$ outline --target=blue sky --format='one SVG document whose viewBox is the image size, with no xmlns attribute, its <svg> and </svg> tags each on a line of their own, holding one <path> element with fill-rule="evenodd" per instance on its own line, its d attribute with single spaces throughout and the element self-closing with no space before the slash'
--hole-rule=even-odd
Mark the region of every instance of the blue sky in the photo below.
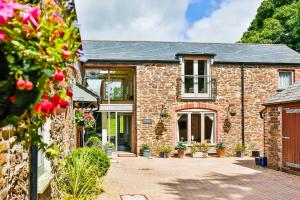
<svg viewBox="0 0 300 200">
<path fill-rule="evenodd" d="M 255 15 L 258 7 L 263 0 L 75 0 L 81 34 L 83 39 L 103 40 L 141 40 L 164 41 L 187 41 L 210 42 L 235 42 L 240 39 L 244 31 L 246 31 Z"/>
<path fill-rule="evenodd" d="M 203 17 L 207 17 L 210 16 L 213 11 L 220 8 L 220 3 L 221 5 L 222 0 L 195 0 L 189 2 L 188 7 L 186 13 L 186 18 L 190 24 L 191 24 L 203 18 Z"/>
</svg>

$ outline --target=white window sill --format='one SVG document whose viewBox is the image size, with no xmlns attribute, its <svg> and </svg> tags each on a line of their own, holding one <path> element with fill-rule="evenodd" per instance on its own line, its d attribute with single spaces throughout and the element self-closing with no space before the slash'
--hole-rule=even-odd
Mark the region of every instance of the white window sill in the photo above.
<svg viewBox="0 0 300 200">
<path fill-rule="evenodd" d="M 197 97 L 193 96 L 188 97 L 190 96 L 181 96 L 181 99 L 213 99 L 213 97 L 211 96 L 195 96 Z"/>
<path fill-rule="evenodd" d="M 41 176 L 38 177 L 38 190 L 37 188 L 38 194 L 43 194 L 50 184 L 54 176 L 48 172 L 44 172 Z"/>
</svg>

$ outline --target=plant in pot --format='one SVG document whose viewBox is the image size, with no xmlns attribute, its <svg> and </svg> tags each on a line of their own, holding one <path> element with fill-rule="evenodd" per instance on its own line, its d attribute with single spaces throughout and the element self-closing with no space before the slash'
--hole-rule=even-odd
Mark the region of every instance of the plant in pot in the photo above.
<svg viewBox="0 0 300 200">
<path fill-rule="evenodd" d="M 181 142 L 178 142 L 175 148 L 176 151 L 177 149 L 178 157 L 179 158 L 183 158 L 185 154 L 185 152 L 187 149 L 187 144 L 185 142 L 179 141 Z"/>
<path fill-rule="evenodd" d="M 160 146 L 158 149 L 159 153 L 159 157 L 162 158 L 168 158 L 170 153 L 172 152 L 172 147 L 168 146 Z"/>
<path fill-rule="evenodd" d="M 191 148 L 192 152 L 192 157 L 195 158 L 207 158 L 208 156 L 209 145 L 205 142 L 206 143 L 194 143 Z"/>
<path fill-rule="evenodd" d="M 110 142 L 107 142 L 105 145 L 105 151 L 107 155 L 108 156 L 112 156 L 112 152 L 113 150 L 114 144 Z"/>
<path fill-rule="evenodd" d="M 225 146 L 223 142 L 219 142 L 216 147 L 217 157 L 223 157 L 225 153 Z"/>
<path fill-rule="evenodd" d="M 145 157 L 149 158 L 150 156 L 150 148 L 149 144 L 145 143 L 141 145 L 143 146 L 142 147 L 143 157 Z"/>
<path fill-rule="evenodd" d="M 245 155 L 245 148 L 242 144 L 238 143 L 235 147 L 236 157 L 244 157 Z"/>
<path fill-rule="evenodd" d="M 249 148 L 251 151 L 251 156 L 254 157 L 260 157 L 260 151 L 258 149 L 258 145 L 256 143 L 252 142 L 249 144 Z"/>
</svg>

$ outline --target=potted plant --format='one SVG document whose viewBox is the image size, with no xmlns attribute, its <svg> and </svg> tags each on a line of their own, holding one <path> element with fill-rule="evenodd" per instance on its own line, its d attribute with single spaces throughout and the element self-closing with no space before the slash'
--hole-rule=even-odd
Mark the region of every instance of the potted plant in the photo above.
<svg viewBox="0 0 300 200">
<path fill-rule="evenodd" d="M 110 142 L 107 142 L 105 145 L 105 151 L 107 155 L 108 156 L 112 156 L 112 152 L 113 150 L 114 144 Z"/>
<path fill-rule="evenodd" d="M 236 156 L 237 157 L 244 157 L 245 155 L 245 151 L 244 153 L 245 149 L 245 148 L 242 144 L 238 143 L 235 148 Z"/>
<path fill-rule="evenodd" d="M 208 156 L 208 151 L 210 147 L 209 146 L 207 143 L 196 143 L 191 147 L 192 153 L 192 157 L 195 158 L 207 158 Z"/>
<path fill-rule="evenodd" d="M 178 157 L 179 158 L 183 158 L 185 154 L 186 149 L 187 151 L 187 146 L 185 142 L 179 141 L 181 142 L 178 142 L 175 148 L 176 151 L 177 149 Z"/>
<path fill-rule="evenodd" d="M 149 158 L 150 156 L 150 148 L 149 144 L 145 143 L 143 144 L 142 145 L 143 157 L 145 157 Z"/>
<path fill-rule="evenodd" d="M 223 142 L 219 142 L 216 147 L 217 157 L 223 157 L 225 153 L 225 146 Z"/>
<path fill-rule="evenodd" d="M 254 157 L 260 157 L 260 150 L 259 152 L 258 147 L 256 143 L 252 142 L 251 142 L 249 146 L 249 148 L 251 151 L 251 156 Z"/>
<path fill-rule="evenodd" d="M 162 158 L 168 158 L 170 153 L 172 152 L 172 147 L 168 146 L 160 146 L 158 149 L 159 153 L 159 157 Z"/>
</svg>

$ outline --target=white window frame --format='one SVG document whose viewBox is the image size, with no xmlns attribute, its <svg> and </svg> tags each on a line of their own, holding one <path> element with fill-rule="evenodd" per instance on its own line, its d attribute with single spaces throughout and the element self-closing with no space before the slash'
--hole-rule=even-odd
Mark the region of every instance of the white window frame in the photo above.
<svg viewBox="0 0 300 200">
<path fill-rule="evenodd" d="M 185 61 L 182 57 L 181 60 L 181 97 L 184 99 L 206 99 L 211 97 L 211 69 L 212 59 L 185 59 L 193 61 L 193 69 L 194 75 L 193 73 L 194 79 L 194 93 L 185 93 Z M 207 93 L 198 93 L 198 69 L 198 61 L 201 61 L 199 60 L 205 61 L 206 65 L 207 75 Z"/>
<path fill-rule="evenodd" d="M 50 173 L 51 171 L 51 163 L 46 157 L 44 153 L 39 150 L 38 153 L 38 175 L 39 177 L 43 175 L 45 173 Z M 49 145 L 51 142 L 50 134 L 51 124 L 51 120 L 49 119 L 47 119 L 45 124 L 44 125 L 39 131 L 39 136 L 40 134 L 43 138 L 43 142 L 44 142 Z"/>
<path fill-rule="evenodd" d="M 278 73 L 278 90 L 283 90 L 287 88 L 282 88 L 280 82 L 280 73 L 290 73 L 291 75 L 291 83 L 292 81 L 291 86 L 294 82 L 294 72 L 293 71 L 283 70 L 279 70 Z"/>
<path fill-rule="evenodd" d="M 208 110 L 202 109 L 188 109 L 190 110 L 185 110 L 177 112 L 176 115 L 176 142 L 179 142 L 180 140 L 179 130 L 178 123 L 178 115 L 181 114 L 187 114 L 187 124 L 187 141 L 188 145 L 190 145 L 192 144 L 191 123 L 191 115 L 194 114 L 200 114 L 201 116 L 201 123 L 203 123 L 203 127 L 201 124 L 201 140 L 203 143 L 205 136 L 205 125 L 204 118 L 205 114 L 212 114 L 214 115 L 213 124 L 213 131 L 214 133 L 213 138 L 213 142 L 208 144 L 211 145 L 216 145 L 217 140 L 216 125 L 216 112 Z"/>
</svg>

